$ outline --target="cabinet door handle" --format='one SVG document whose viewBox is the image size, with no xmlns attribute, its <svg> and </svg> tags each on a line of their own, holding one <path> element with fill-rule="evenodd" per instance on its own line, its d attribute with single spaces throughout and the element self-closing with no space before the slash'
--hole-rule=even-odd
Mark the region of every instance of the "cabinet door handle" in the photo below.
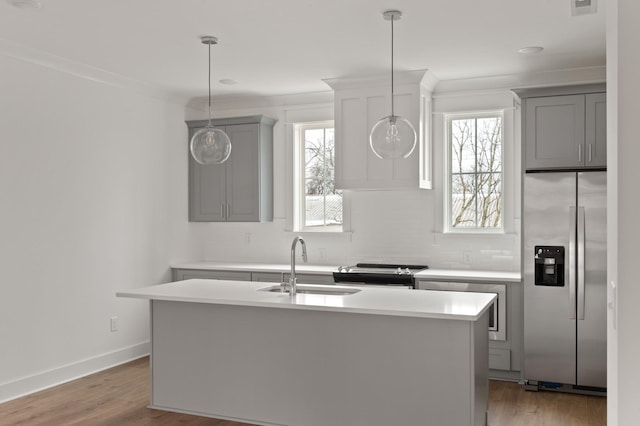
<svg viewBox="0 0 640 426">
<path fill-rule="evenodd" d="M 592 161 L 592 152 L 593 144 L 588 144 L 588 162 L 591 163 Z"/>
<path fill-rule="evenodd" d="M 225 219 L 225 204 L 223 203 L 221 203 L 221 207 L 220 214 L 222 219 Z"/>
<path fill-rule="evenodd" d="M 582 145 L 578 145 L 578 162 L 581 163 L 582 163 Z"/>
</svg>

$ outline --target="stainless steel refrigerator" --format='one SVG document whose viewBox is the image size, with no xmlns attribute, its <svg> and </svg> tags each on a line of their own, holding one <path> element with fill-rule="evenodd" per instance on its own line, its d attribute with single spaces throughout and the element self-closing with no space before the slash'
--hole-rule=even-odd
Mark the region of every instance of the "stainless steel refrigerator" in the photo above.
<svg viewBox="0 0 640 426">
<path fill-rule="evenodd" d="M 606 172 L 548 172 L 526 173 L 524 177 L 523 234 L 524 322 L 524 378 L 528 389 L 545 387 L 581 391 L 605 391 L 606 384 Z"/>
</svg>

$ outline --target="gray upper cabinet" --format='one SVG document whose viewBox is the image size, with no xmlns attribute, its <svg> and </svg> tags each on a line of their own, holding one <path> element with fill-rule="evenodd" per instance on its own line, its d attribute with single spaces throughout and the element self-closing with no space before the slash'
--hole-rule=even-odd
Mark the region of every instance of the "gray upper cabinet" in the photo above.
<svg viewBox="0 0 640 426">
<path fill-rule="evenodd" d="M 582 165 L 581 152 L 584 145 L 585 131 L 585 95 L 574 95 L 572 96 L 560 96 L 526 99 L 525 135 L 526 169 L 558 168 L 563 167 L 575 168 Z"/>
<path fill-rule="evenodd" d="M 522 122 L 525 162 L 526 170 L 606 168 L 606 100 L 605 85 L 599 84 L 558 88 L 516 90 L 515 92 L 523 99 L 522 106 L 523 111 Z"/>
<path fill-rule="evenodd" d="M 189 155 L 189 221 L 265 222 L 273 220 L 273 131 L 274 119 L 259 115 L 257 116 L 239 117 L 212 120 L 213 125 L 224 130 L 231 140 L 232 148 L 230 158 L 221 165 L 200 165 Z M 187 121 L 189 129 L 189 141 L 197 130 L 207 125 L 208 120 Z"/>
</svg>

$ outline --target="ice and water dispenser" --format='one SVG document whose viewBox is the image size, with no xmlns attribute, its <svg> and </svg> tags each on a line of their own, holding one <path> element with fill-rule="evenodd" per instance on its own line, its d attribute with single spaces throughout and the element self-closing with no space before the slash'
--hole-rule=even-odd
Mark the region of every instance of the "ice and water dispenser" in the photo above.
<svg viewBox="0 0 640 426">
<path fill-rule="evenodd" d="M 562 246 L 535 246 L 535 285 L 546 286 L 564 286 L 564 266 L 565 248 Z"/>
</svg>

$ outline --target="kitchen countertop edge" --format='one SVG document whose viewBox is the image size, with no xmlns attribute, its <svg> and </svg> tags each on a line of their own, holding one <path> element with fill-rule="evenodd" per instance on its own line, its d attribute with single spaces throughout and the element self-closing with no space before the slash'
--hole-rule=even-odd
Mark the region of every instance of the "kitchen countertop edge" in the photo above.
<svg viewBox="0 0 640 426">
<path fill-rule="evenodd" d="M 186 280 L 117 292 L 116 296 L 121 297 L 168 301 L 289 309 L 327 311 L 406 317 L 475 321 L 487 310 L 496 296 L 489 293 L 443 292 L 424 290 L 419 292 L 401 291 L 396 289 L 362 288 L 360 292 L 344 296 L 333 295 L 329 296 L 299 294 L 293 298 L 287 294 L 272 293 L 259 291 L 266 283 L 258 282 L 197 279 Z"/>
</svg>

